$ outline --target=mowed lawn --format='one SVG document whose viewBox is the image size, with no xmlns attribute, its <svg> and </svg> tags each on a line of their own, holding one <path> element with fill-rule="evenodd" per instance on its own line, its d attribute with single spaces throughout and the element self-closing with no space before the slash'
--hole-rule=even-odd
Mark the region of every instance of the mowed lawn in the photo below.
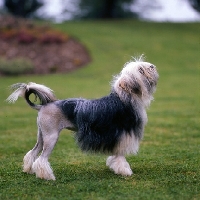
<svg viewBox="0 0 200 200">
<path fill-rule="evenodd" d="M 57 199 L 104 200 L 166 199 L 195 200 L 200 199 L 200 77 L 200 45 L 199 41 L 200 25 L 196 23 L 178 24 L 174 23 L 150 23 L 131 20 L 117 21 L 87 21 L 69 22 L 52 26 L 69 34 L 85 44 L 92 57 L 92 62 L 83 68 L 68 74 L 55 74 L 40 76 L 0 77 L 0 184 L 0 199 L 46 199 L 50 200 Z M 49 181 L 38 179 L 33 175 L 29 175 L 22 172 L 22 163 L 23 157 L 34 145 L 36 141 L 37 128 L 36 123 L 37 112 L 28 106 L 22 97 L 14 104 L 7 104 L 5 100 L 9 94 L 8 86 L 17 82 L 34 82 L 44 84 L 52 88 L 59 99 L 73 97 L 96 98 L 109 94 L 110 88 L 110 82 L 113 76 L 120 72 L 124 64 L 133 57 L 145 54 L 146 60 L 156 65 L 160 76 L 155 98 L 148 112 L 149 120 L 145 130 L 145 134 L 137 156 L 127 156 L 128 160 L 134 173 L 131 177 L 117 176 L 105 166 L 106 155 L 83 154 L 74 143 L 73 133 L 66 130 L 62 131 L 58 142 L 50 158 L 50 162 L 53 168 L 57 181 Z"/>
</svg>

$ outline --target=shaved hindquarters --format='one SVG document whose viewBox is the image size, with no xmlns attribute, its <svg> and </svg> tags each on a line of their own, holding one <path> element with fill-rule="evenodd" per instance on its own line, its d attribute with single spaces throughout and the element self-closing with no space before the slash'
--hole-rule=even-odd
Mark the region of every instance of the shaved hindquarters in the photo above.
<svg viewBox="0 0 200 200">
<path fill-rule="evenodd" d="M 60 109 L 53 103 L 51 103 L 41 108 L 41 109 L 38 114 L 38 137 L 37 142 L 35 146 L 32 150 L 28 152 L 24 158 L 24 172 L 32 173 L 36 173 L 36 177 L 49 180 L 56 180 L 49 162 L 48 161 L 49 157 L 57 142 L 59 135 L 60 131 L 64 128 L 70 127 L 74 127 L 72 125 L 62 113 Z M 41 150 L 43 150 L 42 151 L 41 155 L 37 158 L 37 156 Z"/>
</svg>

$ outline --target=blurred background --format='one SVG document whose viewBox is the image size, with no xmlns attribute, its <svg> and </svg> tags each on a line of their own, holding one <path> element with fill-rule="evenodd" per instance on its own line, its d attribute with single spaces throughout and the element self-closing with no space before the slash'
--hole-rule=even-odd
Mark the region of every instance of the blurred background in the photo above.
<svg viewBox="0 0 200 200">
<path fill-rule="evenodd" d="M 0 59 L 0 74 L 21 74 L 29 72 L 43 74 L 49 73 L 70 71 L 78 67 L 83 66 L 90 62 L 91 58 L 84 46 L 77 47 L 74 42 L 75 41 L 69 40 L 69 35 L 55 32 L 56 31 L 43 27 L 43 29 L 34 27 L 30 22 L 24 21 L 21 19 L 30 19 L 44 22 L 54 24 L 61 24 L 65 22 L 89 20 L 115 21 L 117 19 L 131 19 L 136 21 L 157 22 L 170 22 L 177 23 L 200 22 L 200 0 L 151 0 L 153 1 L 144 0 L 73 0 L 0 0 L 0 34 L 1 44 L 0 55 L 3 59 Z M 57 53 L 59 53 L 59 58 L 54 56 Z M 47 43 L 52 45 L 47 47 Z M 55 45 L 59 43 L 63 45 Z M 8 60 L 12 60 L 12 62 L 8 62 Z M 66 49 L 70 50 L 67 53 Z"/>
<path fill-rule="evenodd" d="M 70 0 L 0 0 L 0 42 L 1 46 L 0 53 L 0 75 L 15 75 L 31 73 L 36 74 L 60 73 L 72 71 L 74 69 L 87 65 L 96 55 L 93 49 L 86 45 L 80 44 L 74 37 L 81 39 L 82 34 L 77 35 L 68 28 L 70 23 L 88 21 L 92 21 L 96 24 L 98 21 L 111 22 L 112 24 L 116 21 L 122 20 L 120 27 L 125 27 L 125 19 L 132 20 L 131 27 L 135 22 L 158 23 L 181 23 L 200 22 L 200 0 L 154 0 L 150 1 L 146 0 Z M 62 33 L 50 28 L 44 27 L 38 27 L 32 22 L 40 23 L 40 20 L 43 25 L 57 26 L 58 29 L 62 29 Z M 105 39 L 104 44 L 108 39 L 109 28 L 105 34 Z M 86 30 L 91 32 L 93 25 Z M 83 29 L 79 25 L 78 32 Z M 124 44 L 124 42 L 119 42 L 119 44 Z M 134 31 L 134 25 L 131 30 Z M 90 35 L 88 31 L 86 36 Z M 144 49 L 148 48 L 146 44 Z M 87 41 L 84 39 L 83 44 Z M 63 23 L 68 23 L 67 26 Z M 154 30 L 153 25 L 151 30 Z M 118 32 L 117 36 L 121 35 Z M 139 50 L 135 49 L 136 53 Z M 59 57 L 54 55 L 59 54 Z M 88 47 L 90 52 L 87 51 Z"/>
<path fill-rule="evenodd" d="M 132 17 L 137 18 L 144 20 L 151 21 L 156 21 L 185 22 L 200 21 L 200 0 L 154 0 L 149 1 L 147 0 L 84 0 L 0 0 L 0 5 L 1 13 L 9 12 L 15 15 L 25 17 L 34 18 L 49 19 L 55 22 L 59 23 L 67 20 L 82 19 L 87 19 L 91 18 L 95 19 L 100 18 L 128 18 Z"/>
</svg>

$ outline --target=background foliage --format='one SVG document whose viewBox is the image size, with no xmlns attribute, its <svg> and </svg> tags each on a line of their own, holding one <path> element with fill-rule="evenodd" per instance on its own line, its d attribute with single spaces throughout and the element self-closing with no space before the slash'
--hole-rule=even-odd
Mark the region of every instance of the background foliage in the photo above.
<svg viewBox="0 0 200 200">
<path fill-rule="evenodd" d="M 199 12 L 200 12 L 200 0 L 189 0 L 189 1 L 193 8 Z"/>
<path fill-rule="evenodd" d="M 15 15 L 15 16 L 27 18 L 28 17 L 33 16 L 33 13 L 39 8 L 43 5 L 40 1 L 36 0 L 4 0 L 4 4 L 5 6 L 11 14 Z"/>
<path fill-rule="evenodd" d="M 76 7 L 77 7 L 80 9 L 80 13 L 75 17 L 82 18 L 94 18 L 92 19 L 99 18 L 107 19 L 110 18 L 122 18 L 133 17 L 137 15 L 133 13 L 128 9 L 129 5 L 133 3 L 135 1 L 133 0 L 95 0 L 97 1 L 89 0 L 80 0 L 75 3 Z"/>
<path fill-rule="evenodd" d="M 138 13 L 130 10 L 130 5 L 135 3 L 137 1 L 135 0 L 94 0 L 96 1 L 90 0 L 75 0 L 71 1 L 63 1 L 62 6 L 66 8 L 62 11 L 68 13 L 73 13 L 75 19 L 76 18 L 83 19 L 87 18 L 94 19 L 105 18 L 103 19 L 114 18 L 127 18 L 136 17 L 140 14 Z M 4 0 L 4 5 L 7 10 L 12 14 L 16 16 L 25 17 L 23 18 L 32 17 L 36 17 L 37 15 L 36 11 L 40 8 L 45 4 L 50 2 L 42 0 Z M 195 10 L 199 12 L 200 10 L 200 0 L 184 0 L 189 2 L 190 4 Z M 152 9 L 158 9 L 160 3 L 155 0 L 149 3 L 147 7 L 152 7 Z M 149 12 L 144 8 L 143 13 L 144 12 Z M 142 0 L 140 3 L 143 4 Z M 75 12 L 73 11 L 76 10 Z"/>
</svg>

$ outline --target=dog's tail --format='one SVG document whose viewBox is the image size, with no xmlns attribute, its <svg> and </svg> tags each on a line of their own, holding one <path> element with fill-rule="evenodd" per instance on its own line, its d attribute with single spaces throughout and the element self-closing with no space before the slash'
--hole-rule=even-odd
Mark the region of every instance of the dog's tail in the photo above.
<svg viewBox="0 0 200 200">
<path fill-rule="evenodd" d="M 18 83 L 11 85 L 11 89 L 15 91 L 5 100 L 10 103 L 15 103 L 13 102 L 17 101 L 18 97 L 24 97 L 28 104 L 33 108 L 37 110 L 41 110 L 39 109 L 43 106 L 41 105 L 46 105 L 46 104 L 57 100 L 53 93 L 53 91 L 49 88 L 43 85 L 38 84 L 31 82 L 27 84 L 23 83 Z M 34 94 L 35 96 L 35 103 L 37 99 L 38 97 L 40 101 L 40 104 L 34 104 L 29 98 L 31 94 Z"/>
</svg>

